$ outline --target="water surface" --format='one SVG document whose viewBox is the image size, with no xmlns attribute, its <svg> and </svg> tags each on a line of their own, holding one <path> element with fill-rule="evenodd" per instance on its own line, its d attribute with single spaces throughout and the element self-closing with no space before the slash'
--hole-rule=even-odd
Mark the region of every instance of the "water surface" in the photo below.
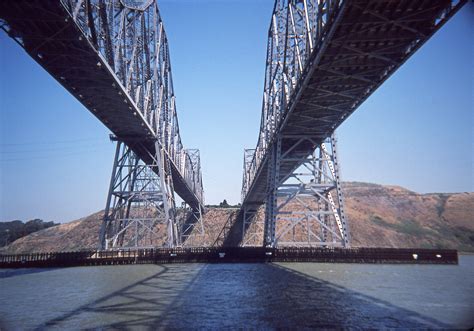
<svg viewBox="0 0 474 331">
<path fill-rule="evenodd" d="M 461 256 L 459 266 L 439 265 L 386 265 L 352 264 L 286 263 L 270 264 L 183 264 L 80 267 L 60 269 L 18 269 L 0 270 L 0 329 L 65 329 L 110 328 L 139 329 L 253 327 L 262 328 L 287 327 L 351 327 L 372 328 L 391 327 L 414 328 L 424 327 L 435 328 L 472 327 L 474 323 L 474 256 Z"/>
</svg>

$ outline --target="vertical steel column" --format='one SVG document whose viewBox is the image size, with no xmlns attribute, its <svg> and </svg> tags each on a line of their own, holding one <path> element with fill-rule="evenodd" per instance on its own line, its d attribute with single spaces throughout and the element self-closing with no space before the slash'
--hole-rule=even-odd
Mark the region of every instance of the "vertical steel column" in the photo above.
<svg viewBox="0 0 474 331">
<path fill-rule="evenodd" d="M 113 193 L 114 184 L 116 175 L 120 152 L 122 143 L 119 141 L 117 141 L 116 146 L 116 150 L 113 164 L 111 177 L 110 182 L 107 198 L 106 205 L 99 235 L 99 249 L 106 249 L 106 230 L 108 225 L 111 221 L 110 216 L 110 206 Z"/>
<path fill-rule="evenodd" d="M 318 213 L 317 217 L 320 224 L 321 238 L 323 242 L 327 241 L 328 234 L 326 228 L 328 225 L 328 216 L 322 213 L 326 210 L 328 210 L 328 206 L 327 202 L 323 201 L 322 199 L 318 199 Z M 315 181 L 320 186 L 323 182 L 324 164 L 321 165 L 322 171 L 316 171 L 319 167 L 319 163 L 323 158 L 323 153 L 321 148 L 317 148 L 319 149 L 313 153 L 313 165 L 312 163 Z"/>
<path fill-rule="evenodd" d="M 339 206 L 339 213 L 342 225 L 343 230 L 344 242 L 344 247 L 350 247 L 350 242 L 351 242 L 349 225 L 345 213 L 345 206 L 341 183 L 340 180 L 340 166 L 338 161 L 337 150 L 337 141 L 335 132 L 334 131 L 330 138 L 332 147 L 332 151 L 334 167 L 335 175 L 336 186 L 336 190 L 338 198 Z"/>
<path fill-rule="evenodd" d="M 163 206 L 167 224 L 167 232 L 168 236 L 167 243 L 168 247 L 175 247 L 179 245 L 179 236 L 176 221 L 175 204 L 173 184 L 171 176 L 170 160 L 164 157 L 164 150 L 157 140 L 155 143 L 155 152 L 156 163 L 158 166 L 158 176 L 160 181 L 162 192 L 164 195 L 163 202 Z"/>
<path fill-rule="evenodd" d="M 277 192 L 279 184 L 279 178 L 281 158 L 281 138 L 279 135 L 271 148 L 268 169 L 268 187 L 265 218 L 264 235 L 264 247 L 275 247 L 275 234 L 277 206 Z"/>
</svg>

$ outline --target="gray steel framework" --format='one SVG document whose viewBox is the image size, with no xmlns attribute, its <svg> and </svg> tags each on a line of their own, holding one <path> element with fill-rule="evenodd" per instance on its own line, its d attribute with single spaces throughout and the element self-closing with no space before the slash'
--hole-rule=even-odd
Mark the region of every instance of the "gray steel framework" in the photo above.
<svg viewBox="0 0 474 331">
<path fill-rule="evenodd" d="M 118 141 L 117 143 L 113 169 L 105 213 L 100 235 L 101 245 L 105 249 L 121 247 L 153 247 L 161 244 L 162 240 L 161 232 L 166 228 L 166 247 L 175 247 L 180 245 L 177 220 L 175 216 L 175 202 L 173 194 L 173 183 L 169 174 L 164 171 L 168 166 L 161 152 L 153 156 L 154 162 L 150 165 L 145 165 L 125 143 Z M 165 225 L 160 228 L 160 224 Z"/>
<path fill-rule="evenodd" d="M 156 1 L 102 0 L 58 0 L 54 1 L 32 0 L 0 1 L 0 27 L 24 48 L 26 52 L 72 94 L 122 142 L 157 175 L 173 179 L 171 196 L 175 192 L 195 211 L 202 211 L 204 203 L 199 155 L 184 149 L 180 136 L 167 39 Z M 166 167 L 162 169 L 155 164 L 157 155 L 161 156 Z M 106 229 L 117 228 L 106 224 Z M 175 238 L 169 238 L 168 242 L 175 242 Z M 112 212 L 105 221 L 109 223 Z"/>
<path fill-rule="evenodd" d="M 184 201 L 182 206 L 181 215 L 179 226 L 180 245 L 186 247 L 191 247 L 196 246 L 196 242 L 203 238 L 205 231 L 203 221 L 203 216 L 204 210 L 203 205 L 199 205 L 196 209 L 189 205 Z M 202 178 L 200 158 L 200 151 L 197 149 L 187 149 L 186 152 L 190 160 L 191 168 L 191 172 L 186 172 L 186 176 L 191 176 L 193 177 L 191 181 L 193 186 L 191 188 L 196 191 L 202 191 Z M 204 197 L 201 192 L 202 198 L 201 198 L 204 205 Z"/>
<path fill-rule="evenodd" d="M 278 139 L 271 157 L 273 167 L 270 168 L 269 185 L 270 189 L 265 206 L 265 219 L 259 215 L 258 206 L 245 205 L 242 210 L 243 226 L 241 246 L 259 246 L 263 245 L 269 247 L 282 246 L 299 246 L 350 247 L 350 239 L 347 220 L 344 211 L 344 205 L 336 147 L 336 139 L 334 134 L 323 141 L 310 156 L 303 157 L 299 160 L 301 165 L 297 170 L 284 177 L 279 176 L 280 167 L 287 162 L 294 162 L 294 157 L 290 156 L 291 150 L 282 154 L 281 147 L 282 136 Z M 313 138 L 304 136 L 296 137 L 292 136 L 293 142 L 293 149 L 308 141 L 314 143 Z"/>
<path fill-rule="evenodd" d="M 268 33 L 266 68 L 260 130 L 256 147 L 252 155 L 246 153 L 242 189 L 242 210 L 252 213 L 266 202 L 267 223 L 274 223 L 276 206 L 274 198 L 275 183 L 280 183 L 291 175 L 311 156 L 324 140 L 330 137 L 338 126 L 450 18 L 467 0 L 402 0 L 398 1 L 384 0 L 276 0 Z M 266 244 L 274 244 L 273 237 L 268 237 L 272 224 L 267 224 Z M 290 161 L 282 163 L 278 155 L 286 155 Z M 308 138 L 294 146 L 296 142 L 301 137 Z"/>
<path fill-rule="evenodd" d="M 279 171 L 282 164 L 295 161 L 288 150 L 282 154 L 281 145 L 282 137 L 278 138 L 271 156 L 272 164 L 270 171 L 269 182 L 270 191 L 267 198 L 265 216 L 263 245 L 273 247 L 280 245 L 293 246 L 331 246 L 348 247 L 350 243 L 349 238 L 348 224 L 344 211 L 344 205 L 336 148 L 336 142 L 334 134 L 317 147 L 316 151 L 308 157 L 304 157 L 299 160 L 301 165 L 297 170 L 284 177 L 279 177 Z M 311 137 L 302 136 L 294 141 L 293 149 L 306 141 L 314 142 Z"/>
<path fill-rule="evenodd" d="M 115 157 L 107 202 L 100 234 L 101 247 L 108 249 L 130 247 L 153 247 L 160 246 L 175 247 L 192 246 L 194 237 L 205 235 L 201 208 L 194 210 L 184 202 L 181 208 L 177 210 L 174 194 L 173 183 L 170 172 L 165 170 L 170 168 L 169 159 L 163 158 L 163 151 L 152 156 L 154 162 L 150 165 L 145 165 L 136 155 L 129 146 L 121 141 L 117 141 Z M 195 165 L 199 168 L 199 150 L 191 150 L 187 152 L 194 158 Z M 167 234 L 163 238 L 163 233 Z"/>
</svg>

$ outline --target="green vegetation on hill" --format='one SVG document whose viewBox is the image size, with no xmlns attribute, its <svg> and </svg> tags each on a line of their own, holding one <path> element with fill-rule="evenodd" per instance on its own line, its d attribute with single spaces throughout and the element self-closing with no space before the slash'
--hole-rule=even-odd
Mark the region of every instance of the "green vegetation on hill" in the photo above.
<svg viewBox="0 0 474 331">
<path fill-rule="evenodd" d="M 58 225 L 60 223 L 49 222 L 45 222 L 40 219 L 35 219 L 24 223 L 20 220 L 16 220 L 7 222 L 0 222 L 0 247 L 5 246 L 19 238 L 23 237 L 37 231 Z"/>
<path fill-rule="evenodd" d="M 375 224 L 389 228 L 401 233 L 418 237 L 425 235 L 430 233 L 430 231 L 421 227 L 419 224 L 412 220 L 403 220 L 402 222 L 394 224 L 387 222 L 378 216 L 374 216 L 371 220 Z"/>
<path fill-rule="evenodd" d="M 207 205 L 204 207 L 211 208 L 240 208 L 241 206 L 241 204 L 239 203 L 236 205 L 232 205 L 228 204 L 227 200 L 225 199 L 218 205 Z"/>
</svg>

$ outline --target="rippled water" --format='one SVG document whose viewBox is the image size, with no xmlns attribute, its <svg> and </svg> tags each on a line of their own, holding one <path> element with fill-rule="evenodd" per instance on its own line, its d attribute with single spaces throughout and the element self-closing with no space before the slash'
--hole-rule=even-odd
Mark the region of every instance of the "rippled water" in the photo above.
<svg viewBox="0 0 474 331">
<path fill-rule="evenodd" d="M 460 256 L 460 266 L 418 265 L 318 264 L 314 263 L 244 264 L 191 264 L 82 267 L 62 269 L 46 269 L 0 270 L 0 329 L 64 329 L 109 328 L 140 329 L 253 327 L 260 328 L 289 327 L 358 327 L 365 328 L 396 327 L 465 328 L 474 326 L 474 256 Z"/>
</svg>

